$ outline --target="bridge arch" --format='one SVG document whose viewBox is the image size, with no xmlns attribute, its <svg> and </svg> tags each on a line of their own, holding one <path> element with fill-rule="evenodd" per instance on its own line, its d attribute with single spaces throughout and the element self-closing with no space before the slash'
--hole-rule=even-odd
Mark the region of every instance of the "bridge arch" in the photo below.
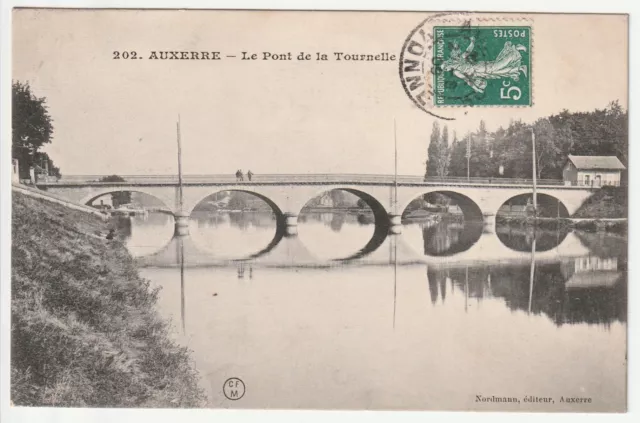
<svg viewBox="0 0 640 423">
<path fill-rule="evenodd" d="M 211 192 L 201 197 L 193 203 L 192 207 L 187 211 L 189 215 L 207 198 L 220 193 L 225 192 L 239 192 L 251 195 L 256 197 L 265 202 L 269 206 L 276 216 L 278 223 L 282 220 L 284 216 L 284 210 L 273 200 L 267 196 L 259 192 L 253 190 L 242 188 L 234 188 L 230 189 L 222 189 Z"/>
<path fill-rule="evenodd" d="M 238 214 L 232 213 L 227 214 L 232 226 L 243 226 L 242 222 L 251 222 L 261 228 L 260 233 L 253 233 L 258 238 L 245 238 L 248 234 L 244 232 L 240 235 L 229 234 L 225 236 L 242 236 L 242 242 L 236 242 L 239 246 L 243 244 L 258 245 L 263 242 L 267 242 L 258 251 L 245 248 L 228 248 L 229 244 L 221 238 L 216 241 L 217 233 L 208 232 L 207 225 L 200 229 L 190 231 L 190 240 L 205 253 L 220 260 L 233 261 L 243 261 L 252 260 L 268 254 L 279 244 L 283 237 L 287 236 L 284 219 L 285 213 L 277 203 L 265 194 L 249 189 L 238 187 L 213 190 L 205 195 L 200 195 L 197 201 L 191 204 L 189 208 L 185 208 L 191 219 L 199 227 L 201 222 L 211 219 L 212 215 L 208 212 L 205 217 L 197 216 L 197 208 L 207 200 L 221 193 L 242 193 L 260 200 L 266 204 L 275 217 L 275 223 L 270 218 L 265 227 L 263 219 L 254 215 L 248 217 L 243 213 Z"/>
<path fill-rule="evenodd" d="M 138 193 L 147 195 L 152 197 L 156 199 L 161 202 L 166 210 L 173 212 L 172 208 L 169 205 L 170 203 L 167 198 L 163 198 L 153 191 L 142 188 L 136 187 L 109 187 L 93 191 L 83 197 L 79 202 L 84 205 L 88 205 L 100 197 L 107 195 L 116 193 L 121 192 Z"/>
<path fill-rule="evenodd" d="M 570 216 L 568 208 L 561 199 L 556 196 L 549 193 L 542 192 L 538 192 L 536 196 L 538 205 L 538 217 L 557 217 L 566 218 Z M 522 209 L 526 206 L 528 201 L 532 202 L 532 194 L 531 189 L 511 196 L 502 203 L 496 212 L 496 216 L 519 215 L 526 215 L 526 210 Z"/>
<path fill-rule="evenodd" d="M 428 194 L 441 194 L 451 199 L 461 210 L 466 221 L 483 221 L 483 211 L 475 200 L 464 194 L 448 189 L 441 189 L 435 188 L 425 190 L 419 193 L 401 205 L 398 211 L 403 215 L 412 202 L 423 197 Z"/>
<path fill-rule="evenodd" d="M 386 239 L 391 226 L 390 218 L 387 209 L 378 198 L 371 194 L 360 189 L 348 186 L 330 186 L 313 192 L 300 207 L 298 212 L 298 216 L 300 215 L 311 200 L 332 191 L 343 191 L 353 195 L 360 199 L 371 209 L 374 219 L 374 231 L 370 238 L 363 247 L 357 250 L 356 252 L 345 257 L 334 258 L 333 261 L 347 261 L 362 257 L 375 251 Z"/>
<path fill-rule="evenodd" d="M 363 200 L 372 211 L 376 220 L 376 225 L 382 225 L 388 221 L 388 209 L 383 205 L 383 201 L 380 200 L 373 195 L 360 189 L 349 186 L 345 186 L 335 185 L 337 186 L 324 187 L 313 192 L 304 199 L 303 203 L 298 206 L 297 214 L 299 214 L 302 210 L 311 200 L 331 191 L 343 191 L 354 195 Z"/>
</svg>

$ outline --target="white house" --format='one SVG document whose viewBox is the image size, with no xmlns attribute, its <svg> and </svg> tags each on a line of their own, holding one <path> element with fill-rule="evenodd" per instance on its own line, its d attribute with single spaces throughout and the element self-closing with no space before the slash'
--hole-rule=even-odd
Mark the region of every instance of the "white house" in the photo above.
<svg viewBox="0 0 640 423">
<path fill-rule="evenodd" d="M 621 172 L 627 168 L 614 156 L 579 156 L 569 155 L 566 163 L 563 169 L 563 179 L 566 185 L 593 186 L 593 187 L 608 186 L 620 186 Z"/>
</svg>

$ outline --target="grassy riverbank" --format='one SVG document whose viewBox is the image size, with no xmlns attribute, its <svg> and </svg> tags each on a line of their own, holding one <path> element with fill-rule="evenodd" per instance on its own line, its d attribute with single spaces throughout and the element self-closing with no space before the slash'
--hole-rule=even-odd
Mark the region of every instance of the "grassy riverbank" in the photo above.
<svg viewBox="0 0 640 423">
<path fill-rule="evenodd" d="M 198 377 L 186 350 L 170 340 L 167 324 L 161 320 L 154 309 L 158 294 L 139 275 L 132 259 L 122 243 L 104 239 L 108 225 L 95 216 L 13 192 L 12 247 L 11 398 L 15 405 L 119 407 L 193 407 L 202 405 L 204 398 L 197 384 Z"/>
<path fill-rule="evenodd" d="M 540 217 L 536 219 L 530 216 L 515 216 L 497 215 L 496 224 L 501 224 L 521 226 L 536 226 L 542 229 L 574 229 L 589 232 L 599 232 L 604 231 L 626 235 L 628 228 L 627 218 L 628 210 L 628 192 L 626 187 L 605 186 L 600 189 L 591 197 L 569 218 L 556 218 Z"/>
<path fill-rule="evenodd" d="M 597 218 L 601 219 L 608 218 L 627 218 L 628 210 L 628 191 L 626 187 L 605 186 L 595 192 L 574 214 L 572 218 Z"/>
</svg>

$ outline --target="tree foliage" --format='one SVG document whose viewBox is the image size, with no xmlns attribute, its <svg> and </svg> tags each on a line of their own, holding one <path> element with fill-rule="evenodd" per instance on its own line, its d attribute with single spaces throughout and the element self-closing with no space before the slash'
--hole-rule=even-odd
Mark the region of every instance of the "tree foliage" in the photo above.
<svg viewBox="0 0 640 423">
<path fill-rule="evenodd" d="M 448 129 L 446 124 L 443 129 L 440 141 L 438 145 L 436 160 L 436 171 L 438 176 L 441 177 L 447 176 L 450 162 L 450 154 L 448 134 Z"/>
<path fill-rule="evenodd" d="M 42 159 L 46 153 L 38 155 L 40 147 L 52 141 L 53 127 L 52 120 L 49 114 L 45 97 L 39 98 L 33 94 L 28 83 L 22 83 L 18 81 L 13 81 L 12 89 L 12 157 L 19 160 L 21 178 L 29 178 L 29 167 L 38 163 L 37 159 Z"/>
<path fill-rule="evenodd" d="M 428 150 L 428 155 L 426 167 L 425 177 L 443 177 L 448 175 L 451 155 L 449 144 L 448 128 L 445 124 L 441 130 L 439 124 L 436 120 L 433 124 Z"/>
<path fill-rule="evenodd" d="M 41 169 L 48 169 L 48 174 L 55 177 L 60 178 L 61 176 L 60 168 L 56 166 L 53 161 L 48 155 L 47 153 L 43 152 L 36 152 L 34 161 L 37 166 Z"/>
<path fill-rule="evenodd" d="M 603 110 L 597 109 L 590 112 L 570 112 L 565 110 L 555 115 L 538 119 L 530 125 L 518 120 L 510 122 L 507 128 L 499 128 L 494 132 L 489 132 L 481 120 L 478 130 L 470 134 L 471 140 L 470 177 L 492 177 L 531 178 L 533 170 L 531 128 L 534 132 L 536 144 L 536 163 L 537 177 L 545 179 L 561 179 L 563 167 L 569 154 L 578 155 L 590 155 L 617 156 L 626 167 L 628 163 L 628 112 L 622 109 L 618 102 L 612 102 Z M 466 137 L 451 146 L 451 154 L 449 174 L 453 176 L 467 176 L 466 157 Z M 498 174 L 501 165 L 504 169 L 503 175 Z"/>
<path fill-rule="evenodd" d="M 428 147 L 426 169 L 425 177 L 432 177 L 437 175 L 438 150 L 440 141 L 440 127 L 437 120 L 433 122 L 432 130 Z"/>
</svg>

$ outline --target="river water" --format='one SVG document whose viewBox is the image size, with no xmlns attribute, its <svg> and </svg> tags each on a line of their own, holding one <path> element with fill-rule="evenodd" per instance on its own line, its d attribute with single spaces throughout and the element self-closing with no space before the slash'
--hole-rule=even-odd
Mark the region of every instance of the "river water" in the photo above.
<svg viewBox="0 0 640 423">
<path fill-rule="evenodd" d="M 616 235 L 554 231 L 536 232 L 506 227 L 490 228 L 458 221 L 404 223 L 402 234 L 374 240 L 373 216 L 342 213 L 301 213 L 297 236 L 284 236 L 276 231 L 275 217 L 269 213 L 193 212 L 188 237 L 173 238 L 173 217 L 159 213 L 120 220 L 120 236 L 140 263 L 142 276 L 161 288 L 158 306 L 160 314 L 172 321 L 175 338 L 190 349 L 211 407 L 244 408 L 503 410 L 532 410 L 623 411 L 626 401 L 627 239 Z M 224 396 L 223 385 L 228 378 L 241 378 L 245 386 L 243 398 L 231 401 Z M 591 398 L 591 403 L 577 404 L 561 402 L 561 397 Z M 520 402 L 504 403 L 479 400 L 494 397 L 513 397 Z M 527 402 L 529 397 L 550 397 L 553 403 Z"/>
</svg>

